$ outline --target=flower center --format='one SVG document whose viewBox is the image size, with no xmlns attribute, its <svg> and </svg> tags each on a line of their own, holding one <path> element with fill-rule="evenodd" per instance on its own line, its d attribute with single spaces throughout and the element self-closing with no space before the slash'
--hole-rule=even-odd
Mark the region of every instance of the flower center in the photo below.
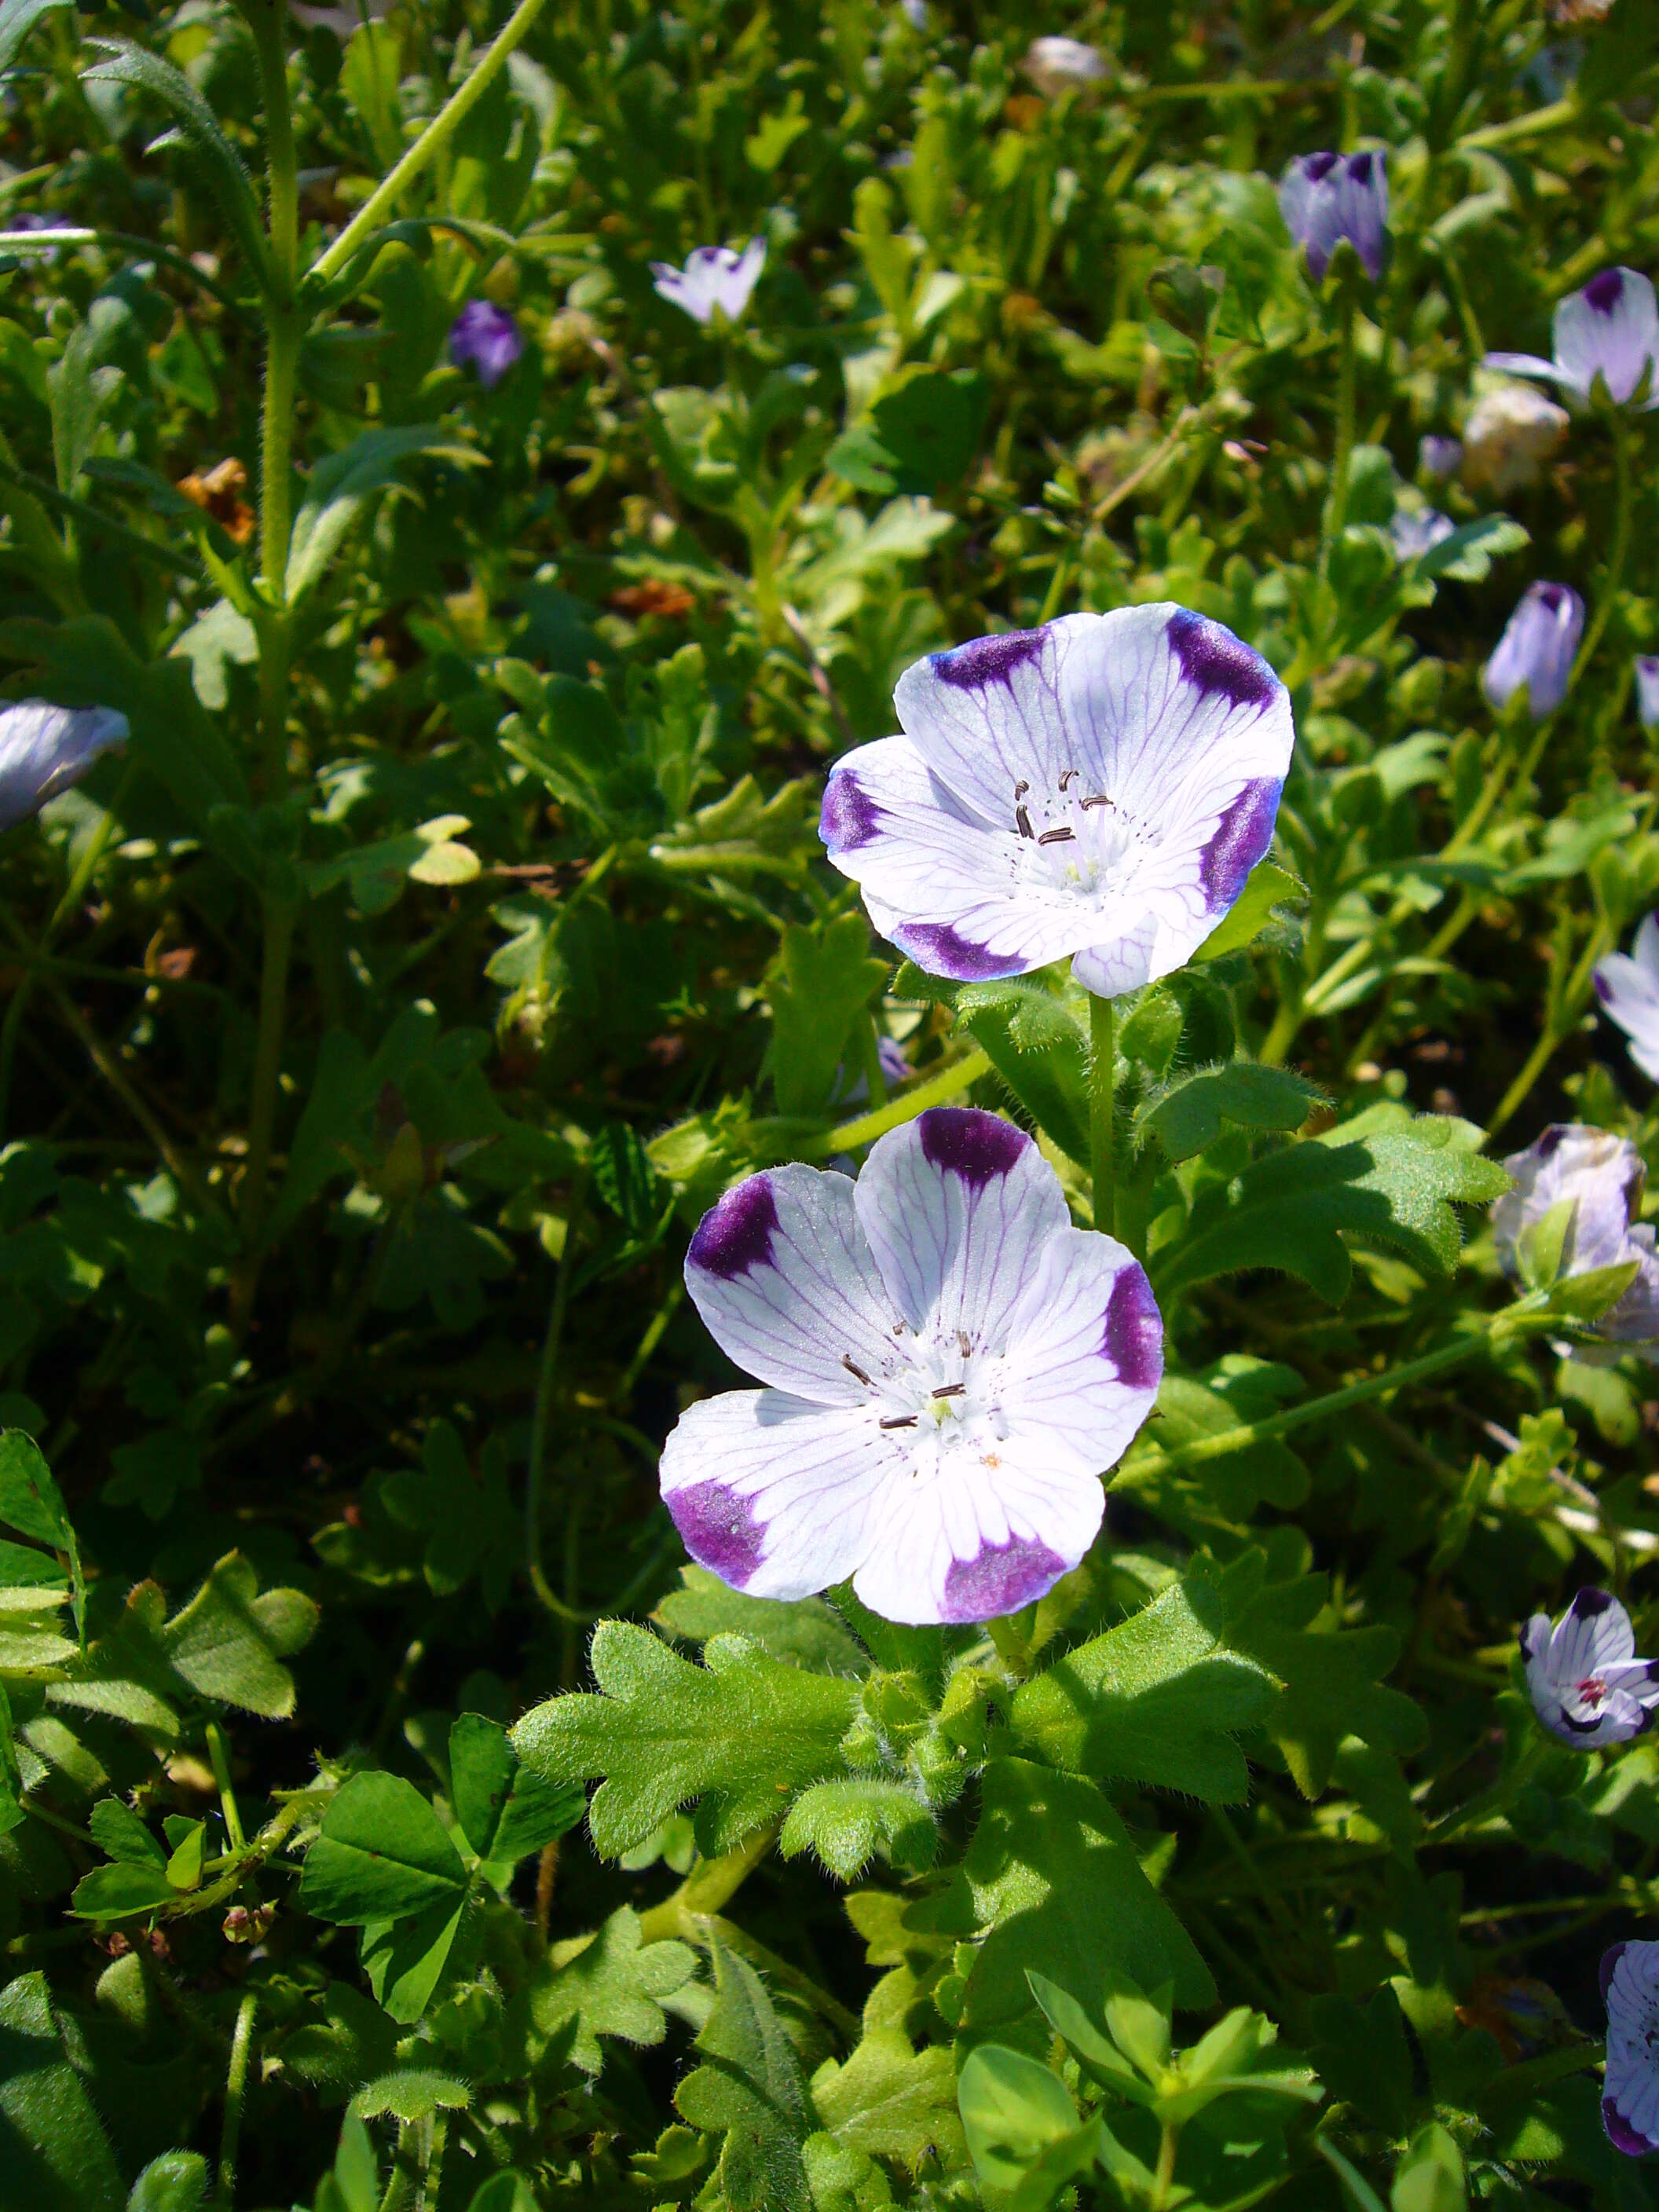
<svg viewBox="0 0 1659 2212">
<path fill-rule="evenodd" d="M 1012 865 L 1022 888 L 1092 899 L 1097 905 L 1121 893 L 1149 833 L 1140 818 L 1108 793 L 1090 791 L 1078 769 L 1066 768 L 1053 791 L 1039 791 L 1023 779 L 1013 787 L 1013 825 L 1020 842 Z"/>
<path fill-rule="evenodd" d="M 1601 1678 L 1586 1678 L 1577 1684 L 1577 1693 L 1579 1702 L 1593 1708 L 1599 1705 L 1606 1695 L 1606 1684 Z"/>
<path fill-rule="evenodd" d="M 919 1474 L 938 1463 L 939 1457 L 965 1445 L 980 1451 L 1004 1437 L 1006 1426 L 995 1393 L 994 1364 L 967 1329 L 956 1329 L 923 1339 L 896 1330 L 898 1358 L 878 1375 L 872 1376 L 843 1353 L 842 1366 L 869 1389 L 871 1406 L 881 1431 L 905 1434 L 918 1448 L 913 1472 Z"/>
</svg>

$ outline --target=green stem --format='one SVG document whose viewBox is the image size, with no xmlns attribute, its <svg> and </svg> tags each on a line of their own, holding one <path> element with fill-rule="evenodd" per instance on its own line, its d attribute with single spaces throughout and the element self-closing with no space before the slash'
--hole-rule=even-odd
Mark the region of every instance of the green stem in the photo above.
<svg viewBox="0 0 1659 2212">
<path fill-rule="evenodd" d="M 325 283 L 337 275 L 451 140 L 462 122 L 501 71 L 513 51 L 523 41 L 545 3 L 545 0 L 522 0 L 493 45 L 333 243 L 313 266 L 309 280 Z"/>
<path fill-rule="evenodd" d="M 260 562 L 267 599 L 279 611 L 286 607 L 286 576 L 291 536 L 291 462 L 297 363 L 303 326 L 291 312 L 273 310 L 268 329 L 266 369 L 262 422 L 260 513 Z M 270 640 L 279 623 L 263 624 L 260 640 L 262 663 L 270 648 Z M 280 697 L 286 702 L 286 641 L 284 636 Z M 270 744 L 270 717 L 267 696 L 266 730 Z"/>
<path fill-rule="evenodd" d="M 882 1107 L 803 1142 L 797 1149 L 797 1157 L 808 1160 L 829 1158 L 872 1143 L 890 1130 L 910 1121 L 923 1111 L 959 1095 L 991 1071 L 989 1057 L 977 1048 L 927 1081 L 906 1088 L 902 1095 Z"/>
<path fill-rule="evenodd" d="M 217 2212 L 231 2212 L 234 2197 L 235 2171 L 246 2094 L 257 1997 L 251 1990 L 243 1995 L 237 2014 L 228 2072 L 215 2205 Z"/>
<path fill-rule="evenodd" d="M 640 1934 L 645 1944 L 670 1936 L 697 1940 L 699 1921 L 719 1912 L 769 1852 L 778 1830 L 775 1823 L 764 1826 L 731 1851 L 712 1860 L 700 1860 L 671 1896 L 641 1916 Z"/>
<path fill-rule="evenodd" d="M 1115 1218 L 1114 1097 L 1115 1059 L 1114 1001 L 1108 998 L 1091 995 L 1091 1023 L 1090 1131 L 1094 1227 L 1098 1231 L 1112 1235 Z"/>
<path fill-rule="evenodd" d="M 1606 924 L 1597 923 L 1559 1002 L 1559 1010 L 1549 1018 L 1531 1054 L 1499 1103 L 1488 1125 L 1488 1136 L 1495 1135 L 1522 1104 L 1556 1050 L 1577 1026 L 1583 1012 L 1594 966 L 1608 947 Z"/>
<path fill-rule="evenodd" d="M 242 1212 L 245 1245 L 252 1254 L 263 1228 L 266 1188 L 279 1089 L 289 969 L 296 909 L 286 901 L 266 896 L 258 1020 L 252 1081 Z"/>
<path fill-rule="evenodd" d="M 532 1589 L 544 1607 L 568 1626 L 586 1626 L 589 1617 L 553 1591 L 542 1565 L 542 1499 L 547 1456 L 548 1434 L 553 1409 L 559 1350 L 568 1305 L 579 1240 L 586 1210 L 586 1186 L 585 1176 L 574 1187 L 566 1223 L 565 1235 L 540 1362 L 530 1439 L 525 1506 L 526 1569 Z"/>
<path fill-rule="evenodd" d="M 1153 2205 L 1158 2212 L 1167 2204 L 1173 2181 L 1180 2130 L 1177 2126 L 1167 2122 L 1163 2126 L 1154 2183 Z"/>
<path fill-rule="evenodd" d="M 230 1854 L 239 1855 L 246 1849 L 246 1838 L 230 1771 L 228 1747 L 221 1727 L 216 1720 L 207 1723 L 205 1733 L 211 1765 L 219 1792 Z"/>
<path fill-rule="evenodd" d="M 1617 598 L 1628 555 L 1632 527 L 1635 485 L 1631 430 L 1626 415 L 1620 410 L 1613 422 L 1616 501 L 1613 538 L 1606 573 L 1593 615 L 1573 665 L 1571 682 L 1576 684 L 1587 667 L 1605 632 Z"/>
<path fill-rule="evenodd" d="M 1328 569 L 1331 550 L 1346 524 L 1356 414 L 1355 343 L 1356 297 L 1352 283 L 1346 277 L 1341 283 L 1339 307 L 1339 379 L 1336 433 L 1326 513 L 1321 562 L 1322 575 Z"/>
</svg>

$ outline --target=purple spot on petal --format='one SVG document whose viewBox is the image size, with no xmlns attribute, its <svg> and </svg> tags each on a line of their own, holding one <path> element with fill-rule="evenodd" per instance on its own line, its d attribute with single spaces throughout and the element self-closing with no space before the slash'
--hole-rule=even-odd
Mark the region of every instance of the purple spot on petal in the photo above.
<svg viewBox="0 0 1659 2212">
<path fill-rule="evenodd" d="M 1030 963 L 1018 956 L 998 956 L 963 936 L 950 924 L 910 923 L 894 928 L 891 940 L 926 972 L 954 980 L 973 981 L 1000 979 L 1024 973 Z"/>
<path fill-rule="evenodd" d="M 1613 2097 L 1604 2095 L 1602 2101 L 1602 2115 L 1607 2135 L 1615 2148 L 1632 2157 L 1644 2157 L 1658 2147 L 1631 2125 L 1618 2111 Z"/>
<path fill-rule="evenodd" d="M 1014 1538 L 1003 1547 L 987 1546 L 972 1559 L 954 1560 L 947 1574 L 941 1611 L 944 1620 L 953 1623 L 976 1622 L 1009 1613 L 1043 1595 L 1066 1570 L 1066 1563 L 1042 1543 Z"/>
<path fill-rule="evenodd" d="M 940 681 L 957 689 L 976 689 L 997 680 L 1006 683 L 1014 669 L 1041 654 L 1047 631 L 1040 629 L 987 636 L 929 657 L 929 665 Z"/>
<path fill-rule="evenodd" d="M 1543 606 L 1552 614 L 1559 614 L 1571 596 L 1568 587 L 1553 582 L 1543 582 L 1534 586 L 1537 603 Z"/>
<path fill-rule="evenodd" d="M 1218 915 L 1231 908 L 1250 872 L 1266 854 L 1271 843 L 1282 785 L 1279 779 L 1265 778 L 1251 781 L 1224 812 L 1218 825 L 1200 856 L 1200 876 L 1210 912 Z"/>
<path fill-rule="evenodd" d="M 1336 164 L 1339 156 L 1332 152 L 1322 151 L 1303 157 L 1302 168 L 1309 179 L 1315 182 L 1322 181 Z"/>
<path fill-rule="evenodd" d="M 1608 1611 L 1614 1601 L 1609 1594 L 1597 1588 L 1586 1586 L 1578 1589 L 1569 1610 L 1578 1619 L 1594 1619 Z"/>
<path fill-rule="evenodd" d="M 1369 185 L 1371 180 L 1373 156 L 1366 151 L 1350 157 L 1347 166 L 1349 177 L 1355 182 L 1363 185 Z"/>
<path fill-rule="evenodd" d="M 1031 1139 L 1012 1124 L 991 1113 L 972 1109 L 941 1108 L 927 1110 L 916 1118 L 924 1157 L 940 1170 L 954 1173 L 978 1189 L 994 1177 L 1009 1175 L 1031 1146 Z"/>
<path fill-rule="evenodd" d="M 1610 1002 L 1613 994 L 1612 986 L 1599 968 L 1593 971 L 1592 977 L 1593 988 L 1599 1001 L 1604 1005 Z"/>
<path fill-rule="evenodd" d="M 1600 1963 L 1599 1978 L 1601 1994 L 1605 2002 L 1607 1997 L 1617 1964 L 1627 1948 L 1627 1942 L 1620 1942 L 1608 1948 L 1603 1954 Z"/>
<path fill-rule="evenodd" d="M 1536 1141 L 1534 1149 L 1540 1160 L 1547 1160 L 1558 1150 L 1569 1133 L 1570 1125 L 1555 1124 L 1548 1127 Z"/>
<path fill-rule="evenodd" d="M 1137 1263 L 1126 1267 L 1115 1279 L 1108 1304 L 1102 1350 L 1116 1369 L 1118 1381 L 1129 1389 L 1156 1390 L 1163 1373 L 1164 1335 L 1161 1315 L 1146 1273 Z"/>
<path fill-rule="evenodd" d="M 665 1500 L 689 1553 L 695 1561 L 734 1588 L 743 1589 L 758 1569 L 763 1553 L 763 1526 L 755 1519 L 749 1501 L 716 1482 L 707 1482 L 667 1494 Z"/>
<path fill-rule="evenodd" d="M 832 775 L 824 793 L 818 833 L 831 855 L 854 849 L 873 839 L 878 829 L 880 810 L 851 773 L 842 769 Z"/>
<path fill-rule="evenodd" d="M 775 1202 L 766 1175 L 759 1173 L 733 1188 L 705 1215 L 691 1239 L 687 1262 L 728 1281 L 770 1259 L 770 1238 L 778 1224 Z"/>
<path fill-rule="evenodd" d="M 1583 288 L 1583 297 L 1594 310 L 1605 315 L 1611 315 L 1618 308 L 1624 289 L 1624 271 L 1617 267 L 1599 273 Z"/>
<path fill-rule="evenodd" d="M 1201 691 L 1223 693 L 1234 705 L 1265 708 L 1281 689 L 1269 663 L 1221 624 L 1181 607 L 1169 619 L 1166 632 L 1170 647 L 1179 659 L 1187 679 Z"/>
</svg>

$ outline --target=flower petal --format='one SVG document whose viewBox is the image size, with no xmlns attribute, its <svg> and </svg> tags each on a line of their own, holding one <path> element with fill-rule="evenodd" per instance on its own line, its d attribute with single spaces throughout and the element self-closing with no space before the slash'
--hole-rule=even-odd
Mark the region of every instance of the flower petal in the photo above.
<svg viewBox="0 0 1659 2212">
<path fill-rule="evenodd" d="M 1603 270 L 1579 292 L 1561 301 L 1555 313 L 1553 334 L 1556 359 L 1562 378 L 1586 395 L 1599 373 L 1612 399 L 1621 404 L 1631 398 L 1644 380 L 1659 371 L 1659 309 L 1652 283 L 1646 276 L 1624 267 Z"/>
<path fill-rule="evenodd" d="M 1617 953 L 1607 955 L 1595 965 L 1592 981 L 1603 1012 L 1629 1037 L 1631 1058 L 1651 1079 L 1659 1082 L 1659 979 L 1643 958 Z M 1638 934 L 1638 953 L 1644 949 Z"/>
<path fill-rule="evenodd" d="M 1098 1480 L 1058 1472 L 1035 1473 L 956 1458 L 941 1471 L 892 1486 L 883 1492 L 872 1522 L 873 1541 L 853 1582 L 860 1601 L 886 1618 L 905 1623 L 973 1622 L 1007 1613 L 1041 1596 L 1086 1554 L 1103 1516 L 1104 1492 Z"/>
<path fill-rule="evenodd" d="M 933 1109 L 877 1140 L 855 1188 L 855 1209 L 892 1304 L 910 1330 L 924 1340 L 945 1343 L 963 1330 L 975 1346 L 996 1353 L 1006 1346 L 1010 1320 L 1027 1287 L 1039 1275 L 1048 1242 L 1069 1228 L 1069 1213 L 1057 1178 L 1030 1139 L 1009 1121 L 975 1109 Z"/>
<path fill-rule="evenodd" d="M 661 1492 L 691 1557 L 733 1587 L 757 1595 L 792 1600 L 816 1593 L 850 1576 L 868 1553 L 880 1502 L 888 1488 L 906 1481 L 907 1456 L 902 1443 L 878 1426 L 874 1409 L 824 1408 L 769 1389 L 730 1393 L 699 1401 L 684 1413 L 665 1445 L 660 1464 Z"/>
<path fill-rule="evenodd" d="M 733 1360 L 757 1379 L 820 1404 L 853 1406 L 870 1402 L 871 1385 L 893 1365 L 893 1326 L 897 1318 L 855 1212 L 854 1183 L 843 1175 L 794 1164 L 763 1171 L 734 1186 L 703 1218 L 690 1243 L 685 1265 L 687 1287 L 710 1334 Z"/>
<path fill-rule="evenodd" d="M 1551 1674 L 1558 1681 L 1574 1682 L 1601 1674 L 1602 1668 L 1634 1658 L 1635 1638 L 1628 1613 L 1616 1598 L 1597 1588 L 1580 1589 L 1554 1633 L 1548 1655 Z"/>
<path fill-rule="evenodd" d="M 1035 1474 L 1045 1468 L 1095 1477 L 1116 1463 L 1153 1408 L 1164 1369 L 1163 1322 L 1145 1272 L 1125 1247 L 1103 1234 L 1067 1228 L 1048 1243 L 1042 1268 L 1009 1320 L 1005 1366 L 997 1397 L 1009 1431 L 999 1451 L 1005 1466 Z"/>
<path fill-rule="evenodd" d="M 1553 361 L 1528 354 L 1492 351 L 1484 357 L 1484 366 L 1492 371 L 1542 379 L 1576 388 L 1562 369 Z"/>
</svg>

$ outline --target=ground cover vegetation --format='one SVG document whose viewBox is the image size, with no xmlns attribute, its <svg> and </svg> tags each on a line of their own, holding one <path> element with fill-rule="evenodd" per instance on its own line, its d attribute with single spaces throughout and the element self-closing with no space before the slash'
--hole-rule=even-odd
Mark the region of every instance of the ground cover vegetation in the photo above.
<svg viewBox="0 0 1659 2212">
<path fill-rule="evenodd" d="M 1365 2212 L 1650 2205 L 1659 2136 L 1659 1273 L 1643 1176 L 1659 1144 L 1658 569 L 1658 16 L 1646 0 L 1274 0 L 1083 7 L 452 0 L 375 7 L 2 0 L 0 319 L 0 2188 L 6 2212 L 527 2212 L 565 2203 L 735 2212 L 1279 2205 Z"/>
</svg>

